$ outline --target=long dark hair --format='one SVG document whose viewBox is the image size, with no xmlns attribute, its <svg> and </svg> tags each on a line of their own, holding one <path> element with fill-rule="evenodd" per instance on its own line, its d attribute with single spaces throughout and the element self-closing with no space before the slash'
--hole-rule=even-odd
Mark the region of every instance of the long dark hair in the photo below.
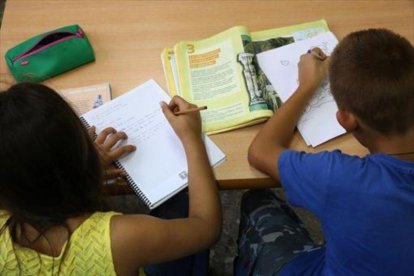
<svg viewBox="0 0 414 276">
<path fill-rule="evenodd" d="M 0 93 L 0 205 L 12 214 L 14 223 L 28 223 L 41 232 L 54 225 L 65 225 L 66 219 L 97 210 L 100 205 L 100 196 L 103 177 L 101 165 L 97 154 L 84 126 L 67 102 L 51 89 L 41 84 L 21 83 L 10 87 L 7 91 Z"/>
</svg>

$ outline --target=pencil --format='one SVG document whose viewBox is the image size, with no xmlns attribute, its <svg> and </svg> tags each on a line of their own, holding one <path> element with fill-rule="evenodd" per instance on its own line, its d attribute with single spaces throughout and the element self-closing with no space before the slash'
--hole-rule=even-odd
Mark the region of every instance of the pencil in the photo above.
<svg viewBox="0 0 414 276">
<path fill-rule="evenodd" d="M 187 109 L 185 110 L 174 112 L 175 115 L 179 115 L 188 113 L 193 112 L 194 112 L 207 109 L 207 106 L 199 106 L 201 107 L 196 107 Z"/>
</svg>

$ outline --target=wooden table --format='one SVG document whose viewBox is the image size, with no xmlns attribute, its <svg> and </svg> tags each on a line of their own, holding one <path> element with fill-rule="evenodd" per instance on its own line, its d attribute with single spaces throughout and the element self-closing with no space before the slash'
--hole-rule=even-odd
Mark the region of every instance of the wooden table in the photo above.
<svg viewBox="0 0 414 276">
<path fill-rule="evenodd" d="M 14 81 L 3 59 L 6 50 L 18 43 L 36 34 L 66 25 L 77 23 L 87 32 L 96 54 L 96 62 L 82 67 L 46 81 L 45 84 L 57 89 L 90 85 L 110 81 L 114 97 L 118 96 L 150 78 L 155 79 L 162 87 L 166 88 L 160 57 L 163 48 L 172 46 L 180 40 L 196 40 L 208 37 L 235 25 L 245 25 L 252 31 L 281 27 L 325 18 L 331 30 L 340 38 L 351 32 L 365 28 L 389 28 L 404 36 L 414 43 L 414 1 L 244 1 L 120 1 L 92 0 L 74 1 L 7 0 L 2 26 L 0 32 L 0 52 L 1 56 L 0 75 L 3 88 Z M 227 161 L 214 170 L 221 189 L 266 187 L 278 184 L 265 175 L 250 167 L 247 162 L 247 148 L 261 125 L 251 127 L 212 136 L 211 137 L 227 155 Z M 291 143 L 291 148 L 312 151 L 330 150 L 338 148 L 347 153 L 361 155 L 366 154 L 366 150 L 350 135 L 345 135 L 313 149 L 306 147 L 301 137 L 297 133 Z M 124 184 L 111 188 L 113 192 L 131 192 Z"/>
</svg>

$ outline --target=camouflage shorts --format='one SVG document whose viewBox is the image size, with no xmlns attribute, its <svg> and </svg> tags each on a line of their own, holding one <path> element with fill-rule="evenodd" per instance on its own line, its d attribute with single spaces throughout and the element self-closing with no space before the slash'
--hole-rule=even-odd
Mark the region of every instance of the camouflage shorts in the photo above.
<svg viewBox="0 0 414 276">
<path fill-rule="evenodd" d="M 252 190 L 245 193 L 242 200 L 240 225 L 238 241 L 238 255 L 235 260 L 234 265 L 234 275 L 277 275 L 283 265 L 287 263 L 295 257 L 305 252 L 311 251 L 317 247 L 313 242 L 303 224 L 291 208 L 282 200 L 277 197 L 274 192 L 269 189 L 262 190 Z"/>
</svg>

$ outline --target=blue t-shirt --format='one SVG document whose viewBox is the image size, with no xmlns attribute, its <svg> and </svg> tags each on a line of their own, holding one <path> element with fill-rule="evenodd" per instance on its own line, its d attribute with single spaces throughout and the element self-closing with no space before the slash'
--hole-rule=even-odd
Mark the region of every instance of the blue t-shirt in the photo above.
<svg viewBox="0 0 414 276">
<path fill-rule="evenodd" d="M 339 151 L 329 152 L 323 152 L 315 154 L 287 150 L 279 157 L 279 169 L 281 182 L 288 200 L 292 205 L 305 208 L 320 218 L 326 244 L 324 248 L 300 255 L 294 259 L 282 268 L 281 275 L 414 275 L 414 163 L 397 159 L 383 154 L 372 154 L 362 158 L 343 154 Z"/>
</svg>

